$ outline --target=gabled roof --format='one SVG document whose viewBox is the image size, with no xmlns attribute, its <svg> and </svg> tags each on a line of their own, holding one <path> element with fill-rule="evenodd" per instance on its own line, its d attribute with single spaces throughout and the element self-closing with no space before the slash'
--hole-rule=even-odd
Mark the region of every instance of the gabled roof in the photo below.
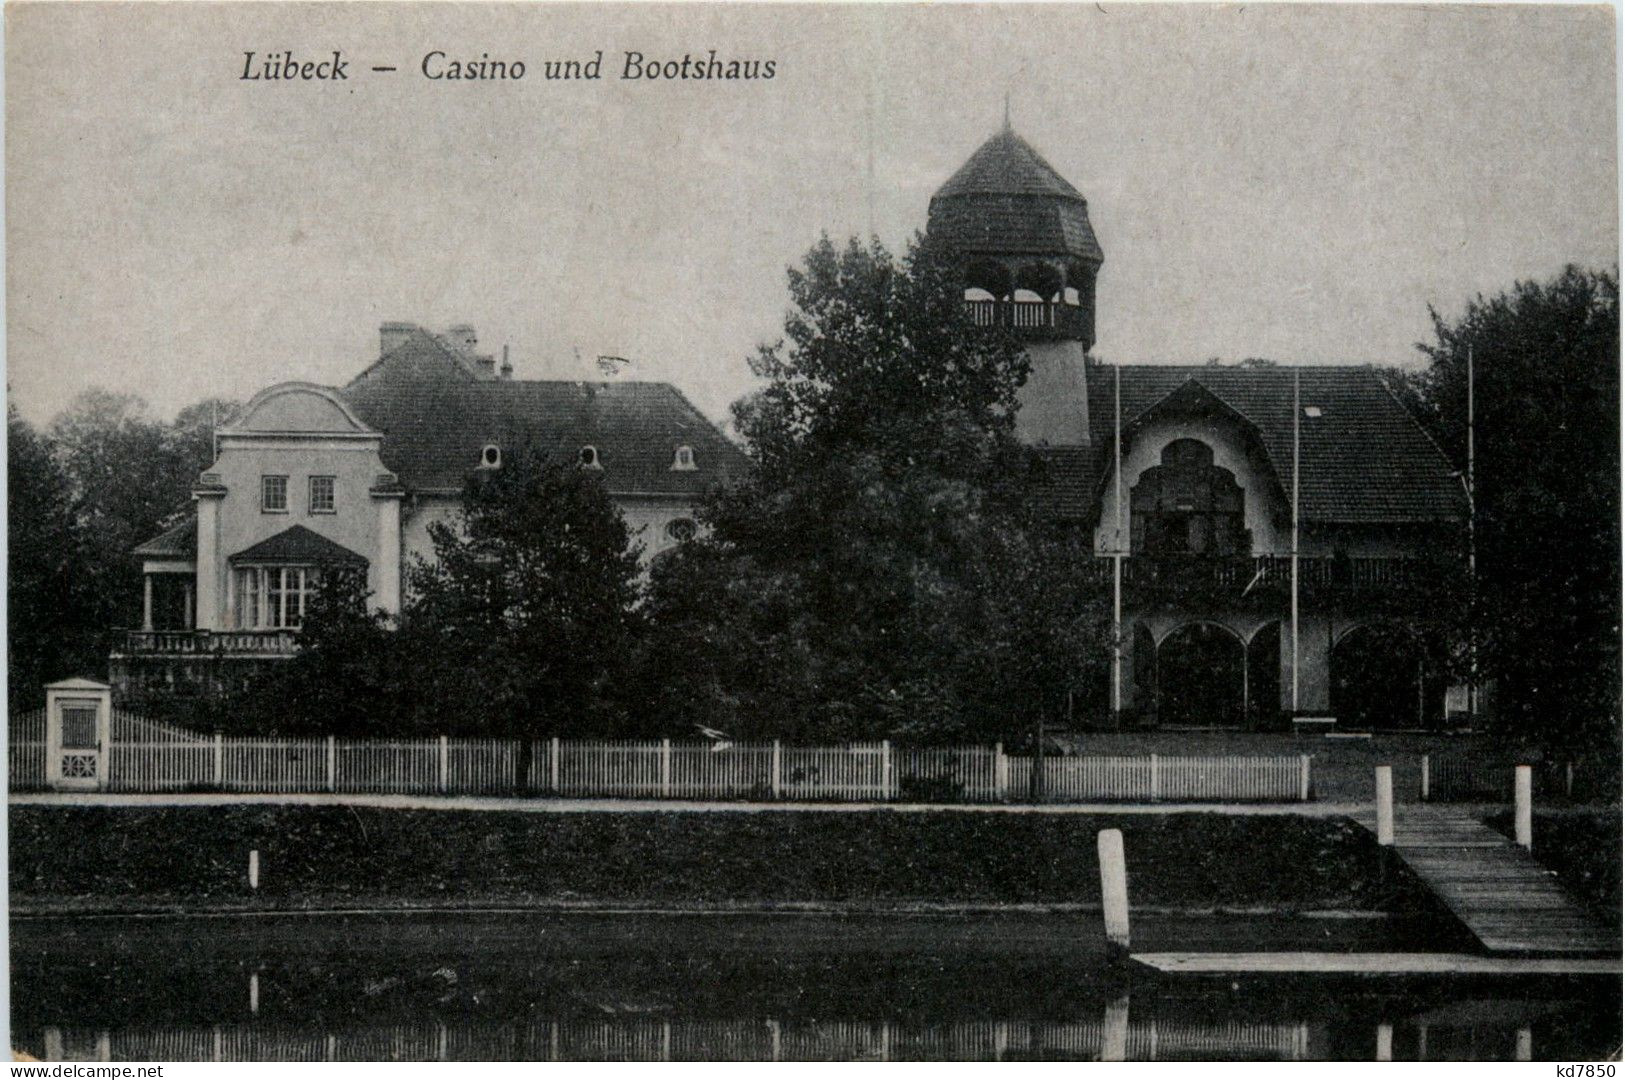
<svg viewBox="0 0 1625 1080">
<path fill-rule="evenodd" d="M 576 462 L 583 446 L 595 447 L 608 490 L 613 494 L 699 494 L 742 473 L 746 463 L 743 454 L 672 385 L 652 382 L 481 381 L 391 378 L 350 384 L 342 393 L 368 424 L 384 433 L 381 458 L 409 490 L 459 490 L 488 444 L 549 454 L 559 461 Z M 693 449 L 694 470 L 672 469 L 679 445 Z"/>
<path fill-rule="evenodd" d="M 1319 417 L 1303 416 L 1300 425 L 1300 510 L 1305 521 L 1351 524 L 1415 524 L 1461 520 L 1465 515 L 1464 493 L 1449 461 L 1371 367 L 1362 366 L 1302 366 L 1299 373 L 1301 406 L 1319 408 Z M 1284 491 L 1290 492 L 1293 462 L 1293 368 L 1161 365 L 1123 365 L 1120 370 L 1124 432 L 1128 438 L 1135 424 L 1156 409 L 1197 404 L 1203 391 L 1256 430 L 1266 457 Z M 1097 364 L 1091 368 L 1089 389 L 1090 429 L 1097 437 L 1088 447 L 1047 450 L 1052 476 L 1040 502 L 1061 512 L 1079 506 L 1078 517 L 1092 518 L 1098 510 L 1093 494 L 1101 477 L 1112 468 L 1113 374 L 1111 366 Z"/>
<path fill-rule="evenodd" d="M 132 551 L 133 556 L 148 558 L 175 558 L 194 559 L 196 554 L 197 518 L 193 515 L 181 523 L 138 545 Z"/>
<path fill-rule="evenodd" d="M 333 565 L 358 564 L 365 565 L 367 561 L 363 556 L 301 525 L 294 525 L 229 557 L 229 561 L 236 564 L 257 563 Z"/>
</svg>

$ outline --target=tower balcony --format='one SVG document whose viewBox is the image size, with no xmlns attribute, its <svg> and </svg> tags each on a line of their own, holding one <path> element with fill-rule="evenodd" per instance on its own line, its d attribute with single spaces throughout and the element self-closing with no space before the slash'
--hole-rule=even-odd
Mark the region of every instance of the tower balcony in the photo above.
<svg viewBox="0 0 1625 1080">
<path fill-rule="evenodd" d="M 966 312 L 973 324 L 980 327 L 1002 327 L 1010 329 L 1023 340 L 1086 339 L 1089 335 L 1083 308 L 1079 305 L 1052 301 L 969 299 L 964 301 Z"/>
</svg>

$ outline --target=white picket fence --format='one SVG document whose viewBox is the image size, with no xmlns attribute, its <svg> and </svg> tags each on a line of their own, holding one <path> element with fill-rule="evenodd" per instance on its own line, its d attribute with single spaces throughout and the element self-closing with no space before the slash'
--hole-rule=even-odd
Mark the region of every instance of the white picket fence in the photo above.
<svg viewBox="0 0 1625 1080">
<path fill-rule="evenodd" d="M 882 802 L 1307 801 L 1311 795 L 1309 757 L 1045 756 L 1038 779 L 1033 758 L 1005 754 L 1001 747 L 906 747 L 883 742 L 808 747 L 769 743 L 615 742 L 447 738 L 401 739 L 274 738 L 203 735 L 115 712 L 104 787 L 118 792 L 174 792 L 448 794 L 520 793 L 569 797 Z M 14 718 L 11 726 L 9 782 L 12 790 L 38 789 L 46 784 L 43 713 Z"/>
</svg>

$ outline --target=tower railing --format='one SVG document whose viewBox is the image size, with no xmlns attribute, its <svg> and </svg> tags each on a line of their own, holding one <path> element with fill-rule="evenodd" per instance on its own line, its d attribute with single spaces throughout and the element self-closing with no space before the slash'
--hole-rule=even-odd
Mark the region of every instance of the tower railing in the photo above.
<svg viewBox="0 0 1625 1080">
<path fill-rule="evenodd" d="M 1082 329 L 1082 309 L 1077 305 L 1051 301 L 968 299 L 964 302 L 966 312 L 973 324 L 982 327 L 1007 327 L 1020 331 L 1034 331 L 1072 333 Z"/>
</svg>

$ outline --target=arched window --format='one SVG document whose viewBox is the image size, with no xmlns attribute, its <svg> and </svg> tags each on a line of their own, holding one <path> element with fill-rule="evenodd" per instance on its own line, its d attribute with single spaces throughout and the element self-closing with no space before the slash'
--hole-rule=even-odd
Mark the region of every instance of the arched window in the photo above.
<svg viewBox="0 0 1625 1080">
<path fill-rule="evenodd" d="M 1212 448 L 1195 439 L 1178 439 L 1163 448 L 1159 465 L 1144 470 L 1131 493 L 1131 551 L 1135 554 L 1170 555 L 1217 555 L 1250 554 L 1251 542 L 1244 525 L 1244 494 L 1231 472 L 1214 464 Z"/>
<path fill-rule="evenodd" d="M 499 468 L 501 464 L 501 452 L 498 444 L 490 443 L 485 445 L 481 453 L 479 468 L 492 469 Z"/>
<path fill-rule="evenodd" d="M 579 462 L 582 467 L 596 469 L 601 467 L 598 452 L 594 446 L 588 445 L 581 448 L 579 454 Z"/>
<path fill-rule="evenodd" d="M 692 448 L 686 445 L 676 447 L 672 469 L 678 471 L 693 471 L 697 469 Z"/>
<path fill-rule="evenodd" d="M 679 518 L 671 521 L 665 527 L 666 537 L 677 543 L 683 543 L 693 539 L 697 532 L 697 524 L 690 518 Z"/>
</svg>

